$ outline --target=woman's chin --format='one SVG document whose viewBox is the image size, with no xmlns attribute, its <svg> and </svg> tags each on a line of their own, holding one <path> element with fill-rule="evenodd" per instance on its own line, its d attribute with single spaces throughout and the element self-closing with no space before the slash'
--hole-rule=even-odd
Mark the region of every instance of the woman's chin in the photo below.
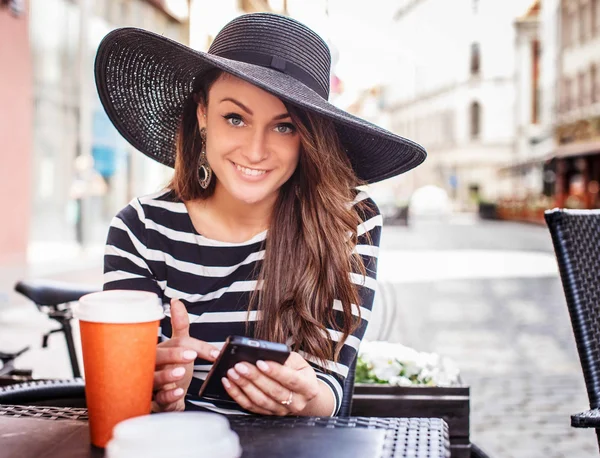
<svg viewBox="0 0 600 458">
<path fill-rule="evenodd" d="M 274 194 L 272 190 L 261 187 L 257 189 L 259 187 L 251 187 L 245 186 L 241 186 L 233 192 L 231 196 L 235 199 L 248 205 L 253 205 L 258 204 L 264 201 Z"/>
</svg>

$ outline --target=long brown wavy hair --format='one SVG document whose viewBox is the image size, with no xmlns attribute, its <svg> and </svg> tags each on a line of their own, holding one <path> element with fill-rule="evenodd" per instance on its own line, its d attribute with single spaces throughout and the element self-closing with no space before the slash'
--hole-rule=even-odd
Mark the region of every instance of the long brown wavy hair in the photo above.
<svg viewBox="0 0 600 458">
<path fill-rule="evenodd" d="M 261 318 L 255 324 L 254 334 L 256 338 L 279 342 L 291 340 L 293 351 L 301 349 L 321 361 L 337 359 L 345 341 L 360 323 L 360 317 L 352 314 L 352 304 L 360 305 L 357 287 L 351 282 L 349 272 L 365 274 L 365 267 L 360 256 L 353 253 L 357 240 L 357 226 L 362 222 L 358 212 L 365 206 L 362 202 L 352 205 L 359 182 L 343 149 L 333 122 L 325 118 L 285 103 L 301 140 L 300 161 L 291 178 L 281 187 L 273 212 L 265 248 L 265 256 L 257 279 L 263 286 L 252 294 L 248 310 L 258 310 Z M 202 83 L 186 101 L 176 141 L 177 149 L 174 176 L 169 186 L 184 201 L 209 198 L 215 191 L 215 176 L 207 190 L 200 188 L 198 177 L 198 160 L 201 149 L 201 140 L 196 112 L 198 102 L 207 106 L 209 89 L 223 73 L 216 69 L 204 74 L 200 79 Z M 343 320 L 336 320 L 333 305 L 335 298 L 342 303 Z M 342 332 L 342 338 L 333 340 L 326 328 Z"/>
</svg>

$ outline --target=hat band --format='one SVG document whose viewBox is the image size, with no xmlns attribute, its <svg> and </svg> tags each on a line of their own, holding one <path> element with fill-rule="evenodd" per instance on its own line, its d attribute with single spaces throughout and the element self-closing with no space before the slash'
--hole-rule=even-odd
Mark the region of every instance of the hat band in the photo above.
<svg viewBox="0 0 600 458">
<path fill-rule="evenodd" d="M 252 51 L 229 51 L 227 52 L 219 53 L 218 56 L 229 59 L 239 61 L 264 67 L 271 68 L 286 74 L 294 78 L 316 92 L 327 101 L 328 97 L 328 91 L 322 87 L 316 79 L 303 69 L 297 65 L 280 57 Z"/>
</svg>

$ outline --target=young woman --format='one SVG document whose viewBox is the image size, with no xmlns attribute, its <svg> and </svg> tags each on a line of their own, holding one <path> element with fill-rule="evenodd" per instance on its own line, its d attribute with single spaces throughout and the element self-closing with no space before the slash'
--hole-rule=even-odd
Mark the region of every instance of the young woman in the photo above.
<svg viewBox="0 0 600 458">
<path fill-rule="evenodd" d="M 134 199 L 111 223 L 105 254 L 105 289 L 132 289 L 156 292 L 169 307 L 161 328 L 161 342 L 157 348 L 154 411 L 205 409 L 226 413 L 254 413 L 268 415 L 335 415 L 341 405 L 343 384 L 367 326 L 375 292 L 376 267 L 382 220 L 375 203 L 356 187 L 403 173 L 422 163 L 427 153 L 418 145 L 340 110 L 328 103 L 330 54 L 326 44 L 312 30 L 288 17 L 258 12 L 238 17 L 223 28 L 206 54 L 149 32 L 130 28 L 113 31 L 101 42 L 96 61 L 96 80 L 101 100 L 116 129 L 141 152 L 175 169 L 171 183 L 159 193 Z M 199 398 L 198 391 L 228 335 L 244 335 L 289 344 L 293 351 L 285 365 L 264 361 L 237 364 L 221 382 L 240 407 L 236 410 Z"/>
</svg>

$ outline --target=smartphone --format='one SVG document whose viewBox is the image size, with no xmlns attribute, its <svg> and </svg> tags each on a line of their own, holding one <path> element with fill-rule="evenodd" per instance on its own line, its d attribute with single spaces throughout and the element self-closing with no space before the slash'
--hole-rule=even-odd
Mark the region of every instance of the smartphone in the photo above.
<svg viewBox="0 0 600 458">
<path fill-rule="evenodd" d="M 238 336 L 229 336 L 224 345 L 219 356 L 213 365 L 199 392 L 199 396 L 209 400 L 218 400 L 237 404 L 227 393 L 222 383 L 221 379 L 226 376 L 227 371 L 239 362 L 247 362 L 255 365 L 258 360 L 279 362 L 281 364 L 285 363 L 290 353 L 290 348 L 284 344 Z"/>
</svg>

